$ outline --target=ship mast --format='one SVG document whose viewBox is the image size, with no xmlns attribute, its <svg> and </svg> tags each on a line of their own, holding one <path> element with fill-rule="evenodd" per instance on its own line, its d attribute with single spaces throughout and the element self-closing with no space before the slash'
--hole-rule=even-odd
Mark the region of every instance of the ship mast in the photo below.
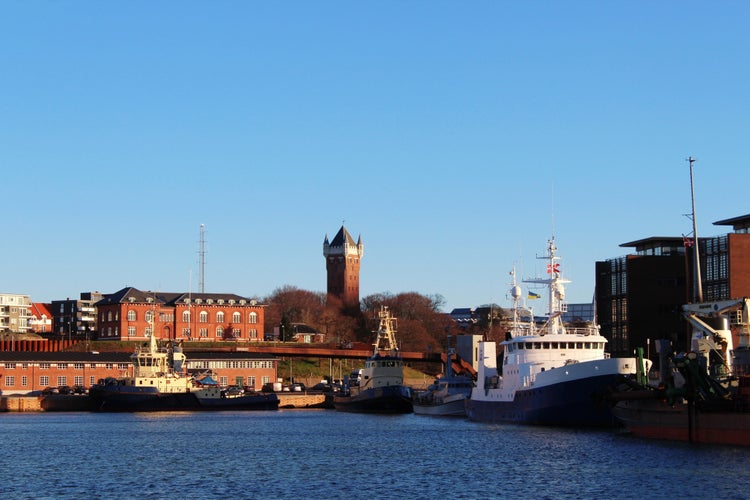
<svg viewBox="0 0 750 500">
<path fill-rule="evenodd" d="M 555 334 L 566 334 L 565 327 L 562 321 L 562 315 L 565 311 L 566 305 L 563 301 L 565 297 L 564 284 L 571 282 L 563 279 L 560 269 L 560 265 L 557 261 L 561 259 L 556 254 L 556 248 L 553 236 L 548 242 L 546 255 L 536 258 L 547 261 L 546 272 L 550 277 L 547 279 L 538 279 L 522 280 L 526 283 L 542 284 L 548 286 L 548 309 L 547 332 Z"/>
<path fill-rule="evenodd" d="M 703 297 L 701 277 L 700 257 L 697 227 L 694 190 L 693 173 L 693 164 L 696 160 L 691 156 L 686 160 L 689 161 L 691 193 L 692 212 L 693 234 L 693 247 L 694 269 L 693 283 L 694 285 L 693 295 L 694 301 L 699 303 L 703 301 Z"/>
</svg>

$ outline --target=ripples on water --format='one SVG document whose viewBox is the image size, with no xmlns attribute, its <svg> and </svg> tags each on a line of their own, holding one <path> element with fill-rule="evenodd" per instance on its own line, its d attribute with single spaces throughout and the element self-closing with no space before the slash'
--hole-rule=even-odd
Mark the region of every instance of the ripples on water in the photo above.
<svg viewBox="0 0 750 500">
<path fill-rule="evenodd" d="M 641 440 L 615 432 L 479 424 L 460 419 L 443 419 L 412 415 L 386 416 L 352 414 L 321 410 L 282 410 L 275 412 L 124 414 L 65 413 L 0 414 L 0 436 L 5 450 L 0 461 L 0 486 L 9 498 L 205 499 L 236 498 L 354 499 L 363 498 L 436 499 L 536 498 L 749 498 L 750 449 L 702 446 Z"/>
</svg>

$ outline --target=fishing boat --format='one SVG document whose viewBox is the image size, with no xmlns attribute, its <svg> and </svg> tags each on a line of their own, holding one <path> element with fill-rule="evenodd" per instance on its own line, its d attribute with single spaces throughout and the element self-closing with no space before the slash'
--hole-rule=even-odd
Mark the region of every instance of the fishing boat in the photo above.
<svg viewBox="0 0 750 500">
<path fill-rule="evenodd" d="M 186 357 L 179 342 L 170 341 L 160 344 L 153 334 L 146 345 L 137 347 L 131 358 L 133 366 L 133 375 L 121 378 L 106 378 L 90 388 L 89 395 L 95 411 L 122 412 L 173 411 L 180 410 L 277 410 L 279 403 L 278 397 L 272 393 L 255 393 L 233 392 L 214 384 L 207 385 L 186 373 Z"/>
<path fill-rule="evenodd" d="M 513 321 L 504 341 L 499 343 L 503 351 L 501 369 L 497 368 L 497 342 L 487 341 L 479 343 L 477 383 L 465 405 L 469 420 L 492 423 L 503 422 L 538 425 L 602 427 L 616 424 L 609 405 L 602 399 L 620 380 L 621 376 L 635 374 L 637 361 L 633 358 L 612 358 L 604 351 L 608 340 L 601 335 L 595 322 L 575 327 L 566 326 L 561 318 L 566 309 L 564 284 L 570 282 L 563 279 L 553 236 L 548 242 L 546 252 L 542 259 L 546 260 L 547 278 L 527 280 L 523 282 L 546 286 L 548 290 L 548 315 L 544 325 L 537 327 L 531 312 L 530 319 L 521 321 L 520 314 L 521 287 L 516 284 L 514 272 L 511 293 L 513 300 Z"/>
<path fill-rule="evenodd" d="M 472 377 L 464 375 L 458 375 L 454 373 L 451 360 L 455 351 L 449 347 L 446 357 L 444 372 L 424 391 L 413 391 L 413 410 L 415 414 L 437 416 L 457 416 L 466 417 L 465 401 L 470 395 L 474 385 L 474 381 Z"/>
<path fill-rule="evenodd" d="M 392 317 L 387 306 L 382 306 L 378 314 L 379 325 L 376 334 L 376 339 L 373 345 L 373 355 L 367 359 L 361 374 L 361 378 L 357 387 L 346 387 L 342 394 L 336 394 L 333 398 L 333 403 L 336 411 L 363 413 L 411 413 L 413 409 L 410 387 L 403 385 L 403 360 L 398 350 L 395 337 L 396 329 L 395 325 L 396 319 Z"/>
</svg>

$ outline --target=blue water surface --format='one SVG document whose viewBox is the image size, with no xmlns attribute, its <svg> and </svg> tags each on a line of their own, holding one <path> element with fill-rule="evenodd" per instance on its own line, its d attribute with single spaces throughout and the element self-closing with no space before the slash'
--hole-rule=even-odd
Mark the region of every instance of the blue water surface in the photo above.
<svg viewBox="0 0 750 500">
<path fill-rule="evenodd" d="M 341 413 L 330 410 L 281 410 L 277 412 L 194 412 L 115 414 L 79 413 L 0 413 L 0 438 L 5 450 L 0 459 L 0 486 L 9 498 L 224 499 L 234 498 L 283 499 L 379 498 L 384 499 L 478 499 L 501 498 L 539 499 L 618 498 L 750 498 L 750 449 L 641 440 L 616 431 L 597 431 L 482 424 L 459 419 L 406 415 L 390 416 Z"/>
</svg>

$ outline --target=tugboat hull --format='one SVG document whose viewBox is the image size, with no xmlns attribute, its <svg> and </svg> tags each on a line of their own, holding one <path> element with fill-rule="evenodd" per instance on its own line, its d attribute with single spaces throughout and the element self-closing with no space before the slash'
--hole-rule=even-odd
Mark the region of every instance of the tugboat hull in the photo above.
<svg viewBox="0 0 750 500">
<path fill-rule="evenodd" d="M 363 413 L 401 414 L 410 413 L 413 411 L 410 389 L 405 386 L 388 386 L 361 391 L 359 394 L 351 396 L 334 396 L 334 406 L 337 411 Z"/>
<path fill-rule="evenodd" d="M 91 387 L 89 398 L 93 399 L 95 411 L 110 412 L 144 412 L 167 411 L 182 411 L 277 410 L 279 405 L 278 397 L 274 394 L 259 393 L 233 397 L 199 397 L 196 392 L 173 393 L 164 394 L 157 391 L 134 387 L 124 386 Z"/>
</svg>

